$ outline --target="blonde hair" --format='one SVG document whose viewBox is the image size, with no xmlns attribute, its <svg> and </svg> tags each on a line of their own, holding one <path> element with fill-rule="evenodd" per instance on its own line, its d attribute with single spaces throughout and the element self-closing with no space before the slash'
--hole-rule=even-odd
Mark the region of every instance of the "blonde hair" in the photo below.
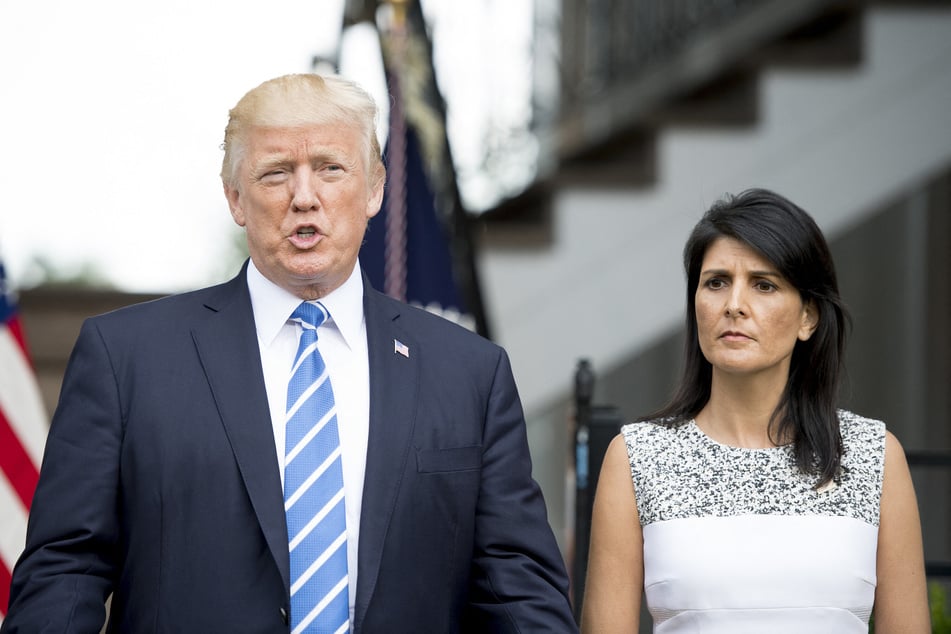
<svg viewBox="0 0 951 634">
<path fill-rule="evenodd" d="M 379 142 L 376 135 L 377 107 L 371 96 L 354 82 L 336 75 L 290 74 L 265 81 L 245 94 L 230 111 L 222 148 L 224 152 L 221 173 L 222 182 L 234 187 L 237 168 L 243 158 L 247 136 L 251 129 L 257 127 L 288 127 L 334 123 L 356 126 L 360 131 L 364 140 L 367 172 L 373 185 L 385 175 Z"/>
</svg>

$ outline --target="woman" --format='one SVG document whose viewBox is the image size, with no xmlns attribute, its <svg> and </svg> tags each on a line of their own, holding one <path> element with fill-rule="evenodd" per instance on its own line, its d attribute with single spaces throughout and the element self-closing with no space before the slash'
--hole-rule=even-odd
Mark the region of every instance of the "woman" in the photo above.
<svg viewBox="0 0 951 634">
<path fill-rule="evenodd" d="M 882 423 L 835 408 L 848 318 L 839 296 L 833 263 L 826 241 L 810 215 L 770 190 L 751 190 L 716 203 L 694 228 L 683 253 L 687 277 L 686 354 L 683 376 L 674 397 L 661 411 L 624 428 L 607 449 L 596 494 L 582 630 L 594 634 L 638 631 L 642 590 L 657 632 L 867 632 L 871 613 L 877 634 L 930 632 L 919 517 L 909 470 L 900 444 Z"/>
</svg>

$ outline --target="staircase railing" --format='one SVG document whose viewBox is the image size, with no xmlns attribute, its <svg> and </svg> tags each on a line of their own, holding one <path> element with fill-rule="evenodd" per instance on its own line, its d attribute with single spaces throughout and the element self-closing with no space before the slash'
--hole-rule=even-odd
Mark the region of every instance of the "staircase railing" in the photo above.
<svg viewBox="0 0 951 634">
<path fill-rule="evenodd" d="M 629 128 L 662 102 L 714 78 L 719 73 L 745 59 L 751 52 L 843 2 L 837 0 L 663 0 L 563 0 L 560 24 L 561 49 L 557 69 L 561 84 L 559 104 L 539 104 L 536 118 L 542 126 L 554 124 L 553 136 L 558 155 L 565 158 L 608 139 L 618 131 Z M 545 112 L 545 108 L 555 108 L 557 112 Z"/>
</svg>

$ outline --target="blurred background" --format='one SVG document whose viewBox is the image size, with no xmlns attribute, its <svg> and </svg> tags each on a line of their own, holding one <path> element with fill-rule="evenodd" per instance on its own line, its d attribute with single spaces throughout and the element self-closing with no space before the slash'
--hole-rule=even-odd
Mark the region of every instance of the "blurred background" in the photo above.
<svg viewBox="0 0 951 634">
<path fill-rule="evenodd" d="M 929 573 L 937 582 L 951 579 L 951 96 L 951 1 L 817 0 L 525 0 L 289 1 L 276 6 L 238 0 L 215 12 L 199 2 L 56 1 L 0 4 L 0 193 L 0 248 L 46 411 L 53 412 L 67 356 L 84 317 L 122 305 L 231 278 L 244 258 L 241 234 L 230 220 L 218 177 L 226 113 L 245 91 L 269 77 L 292 72 L 339 72 L 360 81 L 381 103 L 380 138 L 389 139 L 395 113 L 409 162 L 422 161 L 423 190 L 445 239 L 440 264 L 410 262 L 402 298 L 449 313 L 508 348 L 525 408 L 536 478 L 545 492 L 550 519 L 570 565 L 585 551 L 585 509 L 596 481 L 603 436 L 666 401 L 679 368 L 684 287 L 680 256 L 687 234 L 704 210 L 723 195 L 756 186 L 777 190 L 812 213 L 832 243 L 844 297 L 854 317 L 843 406 L 886 422 L 909 452 L 921 509 Z M 415 282 L 443 266 L 451 268 L 456 300 L 412 295 Z M 0 538 L 0 555 L 9 560 L 15 537 Z M 583 426 L 591 445 L 582 455 L 576 441 Z M 415 238 L 418 254 L 442 238 Z M 587 482 L 576 479 L 577 455 Z"/>
</svg>

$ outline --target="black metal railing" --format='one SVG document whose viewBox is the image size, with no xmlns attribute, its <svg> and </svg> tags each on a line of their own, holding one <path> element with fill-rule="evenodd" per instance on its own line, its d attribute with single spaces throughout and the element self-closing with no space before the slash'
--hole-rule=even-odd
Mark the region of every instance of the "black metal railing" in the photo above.
<svg viewBox="0 0 951 634">
<path fill-rule="evenodd" d="M 713 32 L 759 5 L 767 4 L 770 0 L 630 0 L 566 0 L 562 6 L 562 38 L 563 60 L 571 60 L 563 91 L 569 102 L 576 98 L 584 99 L 588 95 L 612 84 L 629 81 L 652 64 L 669 58 L 706 33 Z"/>
<path fill-rule="evenodd" d="M 563 0 L 560 20 L 559 89 L 557 115 L 539 113 L 538 120 L 558 121 L 558 154 L 565 158 L 608 139 L 619 130 L 628 129 L 659 104 L 683 91 L 710 80 L 723 70 L 747 58 L 751 52 L 813 19 L 835 3 L 831 0 L 663 0 Z"/>
<path fill-rule="evenodd" d="M 609 443 L 619 432 L 623 421 L 619 408 L 609 405 L 598 405 L 592 402 L 594 383 L 594 375 L 588 360 L 580 360 L 575 375 L 575 419 L 574 440 L 575 500 L 573 558 L 570 563 L 571 575 L 571 599 L 576 620 L 580 623 L 590 542 L 591 520 L 594 497 L 602 462 Z"/>
</svg>

